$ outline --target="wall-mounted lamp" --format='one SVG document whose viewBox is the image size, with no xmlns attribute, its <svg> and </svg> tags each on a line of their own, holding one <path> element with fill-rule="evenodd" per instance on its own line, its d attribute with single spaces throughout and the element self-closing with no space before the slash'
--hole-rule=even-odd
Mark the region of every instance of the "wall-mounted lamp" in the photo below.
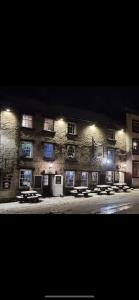
<svg viewBox="0 0 139 300">
<path fill-rule="evenodd" d="M 8 107 L 6 110 L 6 112 L 10 112 L 11 111 Z"/>
</svg>

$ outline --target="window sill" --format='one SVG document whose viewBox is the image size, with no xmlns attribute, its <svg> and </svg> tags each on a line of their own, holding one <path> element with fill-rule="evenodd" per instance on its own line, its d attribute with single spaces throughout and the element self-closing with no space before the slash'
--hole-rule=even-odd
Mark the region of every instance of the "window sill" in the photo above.
<svg viewBox="0 0 139 300">
<path fill-rule="evenodd" d="M 77 137 L 79 135 L 75 134 L 70 134 L 68 133 L 66 134 L 67 138 L 68 138 L 72 139 L 73 137 L 73 139 Z"/>
<path fill-rule="evenodd" d="M 32 158 L 28 158 L 20 157 L 20 160 L 25 161 L 32 161 L 34 159 Z"/>
<path fill-rule="evenodd" d="M 54 131 L 43 130 L 41 131 L 44 135 L 49 136 L 54 136 L 56 132 Z"/>
<path fill-rule="evenodd" d="M 47 158 L 43 157 L 43 160 L 46 161 L 54 161 L 56 159 L 54 158 Z"/>
</svg>

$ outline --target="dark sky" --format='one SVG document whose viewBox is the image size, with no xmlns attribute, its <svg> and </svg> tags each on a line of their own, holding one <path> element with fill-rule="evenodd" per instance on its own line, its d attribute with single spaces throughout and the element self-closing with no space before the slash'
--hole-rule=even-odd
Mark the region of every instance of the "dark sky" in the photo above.
<svg viewBox="0 0 139 300">
<path fill-rule="evenodd" d="M 109 86 L 102 86 L 92 87 L 88 86 L 82 87 L 83 86 L 75 87 L 69 87 L 71 86 L 64 87 L 60 86 L 56 87 L 50 86 L 52 87 L 43 87 L 45 86 L 39 87 L 35 86 L 29 87 L 10 87 L 0 88 L 0 93 L 1 97 L 4 95 L 15 97 L 17 100 L 20 99 L 20 96 L 25 97 L 29 97 L 36 98 L 43 102 L 55 104 L 61 103 L 59 104 L 69 105 L 90 109 L 107 113 L 112 116 L 116 116 L 122 113 L 124 108 L 127 107 L 139 110 L 139 86 L 113 86 L 115 87 Z"/>
</svg>

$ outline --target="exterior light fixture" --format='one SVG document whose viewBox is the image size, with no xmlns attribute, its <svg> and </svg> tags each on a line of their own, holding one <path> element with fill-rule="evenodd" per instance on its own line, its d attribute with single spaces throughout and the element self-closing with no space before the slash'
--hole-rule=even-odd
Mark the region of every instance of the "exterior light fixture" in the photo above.
<svg viewBox="0 0 139 300">
<path fill-rule="evenodd" d="M 51 162 L 50 167 L 51 169 L 53 165 L 53 164 Z"/>
<path fill-rule="evenodd" d="M 112 163 L 111 162 L 108 158 L 107 163 L 108 164 Z"/>
<path fill-rule="evenodd" d="M 6 112 L 10 112 L 11 111 L 8 107 L 6 110 Z"/>
</svg>

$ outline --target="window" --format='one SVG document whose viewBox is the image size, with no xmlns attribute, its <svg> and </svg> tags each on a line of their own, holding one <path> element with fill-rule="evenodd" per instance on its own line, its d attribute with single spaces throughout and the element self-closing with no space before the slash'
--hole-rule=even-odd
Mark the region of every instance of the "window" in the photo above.
<svg viewBox="0 0 139 300">
<path fill-rule="evenodd" d="M 43 175 L 43 186 L 48 186 L 49 179 L 48 174 L 44 174 L 46 175 Z"/>
<path fill-rule="evenodd" d="M 42 176 L 40 175 L 35 175 L 34 178 L 34 188 L 38 189 L 37 188 L 39 189 L 42 188 Z"/>
<path fill-rule="evenodd" d="M 20 157 L 23 158 L 32 158 L 33 154 L 33 147 L 32 142 L 25 141 L 21 141 L 23 142 L 20 142 Z"/>
<path fill-rule="evenodd" d="M 97 185 L 98 183 L 98 172 L 92 172 L 92 181 L 93 185 Z"/>
<path fill-rule="evenodd" d="M 107 129 L 107 138 L 113 140 L 115 139 L 115 131 L 112 129 Z"/>
<path fill-rule="evenodd" d="M 25 187 L 30 187 L 28 186 L 32 185 L 32 170 L 26 169 L 22 169 L 20 170 L 19 181 L 19 186 L 20 188 Z"/>
<path fill-rule="evenodd" d="M 110 147 L 107 151 L 107 164 L 109 165 L 114 163 L 114 149 L 110 149 Z"/>
<path fill-rule="evenodd" d="M 47 131 L 52 131 L 53 133 L 54 129 L 54 121 L 51 119 L 45 118 L 44 123 L 44 130 Z"/>
<path fill-rule="evenodd" d="M 44 146 L 44 158 L 47 159 L 53 159 L 54 157 L 54 145 L 53 144 L 45 143 Z"/>
<path fill-rule="evenodd" d="M 70 134 L 75 135 L 76 133 L 76 124 L 74 123 L 69 122 L 68 125 L 68 134 Z"/>
<path fill-rule="evenodd" d="M 75 146 L 73 145 L 68 145 L 67 148 L 67 154 L 68 158 L 75 158 Z"/>
<path fill-rule="evenodd" d="M 30 115 L 23 115 L 22 118 L 22 127 L 31 128 L 32 128 L 32 116 Z"/>
<path fill-rule="evenodd" d="M 133 178 L 135 178 L 139 177 L 139 161 L 133 161 Z"/>
<path fill-rule="evenodd" d="M 106 183 L 108 184 L 112 184 L 114 180 L 114 172 L 112 171 L 106 171 Z"/>
<path fill-rule="evenodd" d="M 81 186 L 88 186 L 88 172 L 83 172 L 85 171 L 81 172 Z"/>
<path fill-rule="evenodd" d="M 139 139 L 133 139 L 132 142 L 132 153 L 135 154 L 139 155 Z"/>
<path fill-rule="evenodd" d="M 135 120 L 133 120 L 132 123 L 132 131 L 134 132 L 138 132 L 139 134 L 139 121 Z"/>
<path fill-rule="evenodd" d="M 75 171 L 65 171 L 65 187 L 74 187 L 75 181 Z"/>
</svg>

